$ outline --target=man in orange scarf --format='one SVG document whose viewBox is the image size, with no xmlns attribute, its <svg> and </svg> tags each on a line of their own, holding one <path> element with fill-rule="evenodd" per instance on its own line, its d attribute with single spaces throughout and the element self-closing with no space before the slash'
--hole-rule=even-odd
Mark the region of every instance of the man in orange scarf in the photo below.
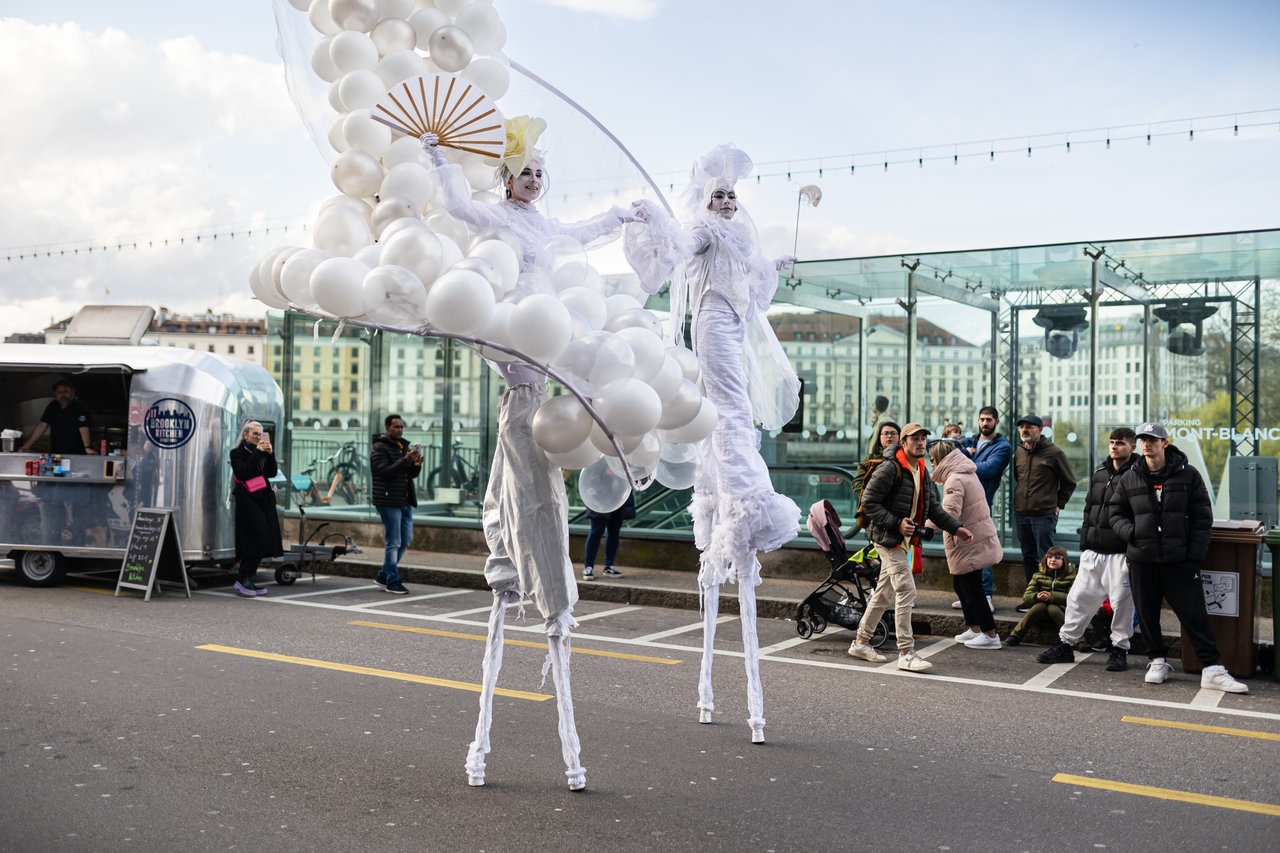
<svg viewBox="0 0 1280 853">
<path fill-rule="evenodd" d="M 932 663 L 915 654 L 910 615 L 917 595 L 911 569 L 911 550 L 921 537 L 931 537 L 924 527 L 925 520 L 967 542 L 972 540 L 972 533 L 941 507 L 927 475 L 923 459 L 930 430 L 917 423 L 908 423 L 901 432 L 900 443 L 884 450 L 886 464 L 877 465 L 868 478 L 862 496 L 863 515 L 869 521 L 868 534 L 880 554 L 882 562 L 880 578 L 860 622 L 857 635 L 849 650 L 851 656 L 873 662 L 883 662 L 888 659 L 869 645 L 871 633 L 892 599 L 895 609 L 895 629 L 899 654 L 897 669 L 921 673 L 932 668 Z"/>
</svg>

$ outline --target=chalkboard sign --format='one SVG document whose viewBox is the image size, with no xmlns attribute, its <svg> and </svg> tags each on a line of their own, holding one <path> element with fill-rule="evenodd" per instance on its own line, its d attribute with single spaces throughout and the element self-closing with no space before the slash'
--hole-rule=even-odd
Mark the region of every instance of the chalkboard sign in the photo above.
<svg viewBox="0 0 1280 853">
<path fill-rule="evenodd" d="M 118 597 L 122 588 L 145 590 L 145 600 L 149 601 L 158 578 L 181 582 L 189 599 L 190 589 L 172 509 L 144 508 L 136 511 L 115 593 Z"/>
</svg>

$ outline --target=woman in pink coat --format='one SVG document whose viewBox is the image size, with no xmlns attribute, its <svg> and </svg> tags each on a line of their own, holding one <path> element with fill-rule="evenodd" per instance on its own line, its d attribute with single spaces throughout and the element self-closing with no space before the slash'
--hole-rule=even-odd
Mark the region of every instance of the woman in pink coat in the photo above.
<svg viewBox="0 0 1280 853">
<path fill-rule="evenodd" d="M 1000 649 L 1001 645 L 994 619 L 981 584 L 981 568 L 1001 562 L 1003 551 L 987 503 L 984 488 L 977 476 L 975 463 L 964 453 L 953 453 L 960 445 L 946 439 L 931 443 L 928 454 L 934 466 L 932 481 L 943 487 L 942 507 L 974 535 L 968 543 L 944 531 L 944 546 L 947 563 L 968 629 L 955 637 L 956 641 L 977 649 Z"/>
</svg>

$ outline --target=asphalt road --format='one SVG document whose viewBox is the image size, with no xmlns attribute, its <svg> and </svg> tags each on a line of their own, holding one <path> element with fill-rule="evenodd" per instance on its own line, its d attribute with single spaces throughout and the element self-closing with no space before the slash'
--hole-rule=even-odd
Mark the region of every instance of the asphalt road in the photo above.
<svg viewBox="0 0 1280 853">
<path fill-rule="evenodd" d="M 1141 667 L 1108 674 L 1099 655 L 1051 668 L 1034 663 L 1035 646 L 982 652 L 930 637 L 919 646 L 936 665 L 932 674 L 909 674 L 847 657 L 848 632 L 833 629 L 802 642 L 786 619 L 761 622 L 767 744 L 750 744 L 737 618 L 722 617 L 715 674 L 716 722 L 699 726 L 695 704 L 701 634 L 697 612 L 583 600 L 574 644 L 572 687 L 589 787 L 581 794 L 567 790 L 536 608 L 521 622 L 509 614 L 505 659 L 495 709 L 487 787 L 468 788 L 463 762 L 475 729 L 480 662 L 490 596 L 482 591 L 414 585 L 410 596 L 390 596 L 360 578 L 320 576 L 248 601 L 213 587 L 143 600 L 135 592 L 113 597 L 114 579 L 71 578 L 61 589 L 28 589 L 0 572 L 0 849 L 7 851 L 347 850 L 412 851 L 1171 850 L 1275 850 L 1280 821 L 1280 683 L 1253 677 L 1247 697 L 1200 692 L 1197 678 L 1179 672 L 1164 686 L 1143 685 Z"/>
</svg>

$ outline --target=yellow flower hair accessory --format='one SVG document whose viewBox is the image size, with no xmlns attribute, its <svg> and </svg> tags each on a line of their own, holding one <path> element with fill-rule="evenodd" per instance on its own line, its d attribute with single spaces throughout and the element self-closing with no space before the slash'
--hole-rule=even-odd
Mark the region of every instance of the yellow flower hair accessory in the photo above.
<svg viewBox="0 0 1280 853">
<path fill-rule="evenodd" d="M 505 120 L 505 130 L 506 140 L 503 158 L 503 163 L 512 175 L 518 175 L 531 160 L 538 156 L 535 145 L 546 128 L 545 120 L 524 115 Z"/>
</svg>

